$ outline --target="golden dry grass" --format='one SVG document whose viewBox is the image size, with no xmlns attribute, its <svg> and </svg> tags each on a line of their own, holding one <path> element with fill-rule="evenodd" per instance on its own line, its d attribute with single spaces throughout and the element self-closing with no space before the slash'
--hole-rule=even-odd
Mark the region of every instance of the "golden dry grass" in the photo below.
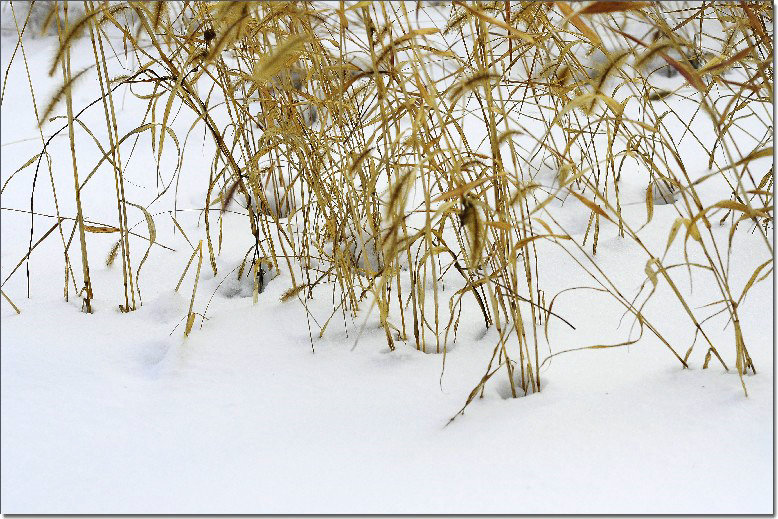
<svg viewBox="0 0 778 519">
<path fill-rule="evenodd" d="M 152 132 L 152 153 L 161 161 L 163 149 L 174 144 L 180 154 L 179 138 L 169 125 L 173 105 L 182 102 L 217 145 L 203 208 L 222 207 L 222 212 L 204 210 L 205 230 L 179 281 L 199 254 L 185 332 L 189 334 L 196 317 L 193 309 L 202 259 L 216 274 L 214 236 L 221 236 L 223 212 L 237 203 L 245 207 L 254 241 L 238 274 L 261 275 L 261 262 L 289 273 L 292 282 L 283 299 L 304 301 L 318 290 L 335 290 L 338 299 L 317 332 L 322 336 L 334 315 L 376 311 L 390 349 L 403 340 L 424 351 L 445 354 L 460 325 L 463 298 L 473 298 L 485 325 L 499 331 L 489 363 L 464 405 L 480 395 L 489 378 L 504 372 L 514 397 L 541 390 L 541 344 L 551 326 L 570 326 L 538 283 L 540 241 L 567 249 L 583 275 L 621 304 L 640 329 L 640 335 L 618 344 L 596 344 L 584 348 L 604 348 L 636 343 L 645 332 L 657 338 L 684 367 L 694 347 L 679 351 L 641 311 L 660 283 L 669 285 L 684 309 L 683 317 L 703 340 L 706 368 L 711 357 L 742 375 L 755 369 L 744 341 L 737 310 L 752 285 L 772 273 L 771 259 L 756 269 L 745 287 L 731 286 L 724 250 L 711 234 L 714 217 L 736 231 L 762 234 L 765 258 L 772 258 L 773 171 L 751 167 L 754 159 L 771 155 L 772 124 L 757 105 L 772 105 L 772 6 L 767 3 L 690 2 L 685 10 L 654 2 L 454 2 L 445 25 L 424 18 L 428 3 L 188 2 L 179 13 L 164 2 L 86 3 L 86 15 L 76 20 L 65 16 L 57 27 L 60 43 L 50 70 L 62 75 L 62 86 L 39 118 L 43 122 L 64 99 L 71 142 L 75 118 L 70 94 L 82 72 L 70 73 L 69 49 L 77 35 L 91 40 L 107 131 L 104 159 L 115 169 L 117 223 L 102 227 L 86 223 L 80 209 L 75 217 L 82 251 L 82 296 L 86 312 L 91 308 L 86 233 L 115 232 L 120 236 L 107 261 L 122 258 L 124 311 L 133 311 L 141 301 L 137 277 L 154 241 L 154 218 L 142 207 L 151 238 L 144 258 L 131 258 L 120 146 L 132 133 Z M 684 93 L 653 88 L 650 79 L 658 62 L 681 75 L 716 132 L 716 145 L 707 149 L 710 175 L 696 179 L 668 128 L 674 109 L 666 101 Z M 661 197 L 676 196 L 678 216 L 663 251 L 649 248 L 623 216 L 619 182 L 626 163 L 648 170 L 652 180 L 646 187 L 646 225 Z M 606 220 L 617 225 L 621 236 L 645 252 L 645 290 L 632 297 L 622 293 L 595 261 L 600 227 Z M 680 267 L 709 270 L 721 294 L 716 304 L 732 318 L 733 346 L 714 345 L 672 273 Z M 118 134 L 113 90 L 134 82 L 144 82 L 148 111 L 143 123 L 129 134 Z M 573 239 L 556 219 L 550 202 L 570 194 L 590 210 L 584 240 Z M 116 78 L 108 74 L 105 31 L 122 31 L 124 44 L 142 65 L 131 75 Z M 762 121 L 768 138 L 745 150 L 730 134 L 745 115 Z M 713 49 L 683 36 L 683 29 L 717 20 L 724 29 Z M 677 240 L 701 253 L 706 262 L 666 265 L 664 257 Z M 701 184 L 723 178 L 731 188 L 731 197 L 705 206 L 698 192 Z M 537 183 L 531 164 L 548 160 L 558 173 L 553 187 Z M 61 218 L 56 225 L 65 248 L 66 282 L 76 283 Z M 451 270 L 461 277 L 453 296 L 441 289 L 441 275 Z M 641 104 L 643 118 L 631 120 L 625 113 L 626 96 Z M 213 91 L 225 100 L 226 117 L 214 117 Z M 72 164 L 77 195 L 86 182 Z M 628 22 L 642 27 L 642 38 L 624 30 Z M 41 168 L 46 148 L 26 165 Z M 713 86 L 726 91 L 725 104 L 712 95 Z M 732 79 L 724 74 L 735 67 L 745 79 Z M 517 135 L 533 140 L 528 148 Z"/>
</svg>

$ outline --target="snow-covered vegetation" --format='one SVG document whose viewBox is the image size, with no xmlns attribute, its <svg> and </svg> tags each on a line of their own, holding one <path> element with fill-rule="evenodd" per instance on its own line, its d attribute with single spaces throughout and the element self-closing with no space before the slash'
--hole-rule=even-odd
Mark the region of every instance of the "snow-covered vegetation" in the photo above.
<svg viewBox="0 0 778 519">
<path fill-rule="evenodd" d="M 772 511 L 773 11 L 769 2 L 2 2 L 2 171 L 2 504 L 6 513 L 487 513 L 768 513 Z"/>
</svg>

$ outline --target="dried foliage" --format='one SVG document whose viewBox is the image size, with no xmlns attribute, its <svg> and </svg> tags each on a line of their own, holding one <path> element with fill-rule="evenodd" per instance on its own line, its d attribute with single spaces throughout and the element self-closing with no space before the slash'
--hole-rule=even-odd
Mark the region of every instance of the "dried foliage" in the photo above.
<svg viewBox="0 0 778 519">
<path fill-rule="evenodd" d="M 208 192 L 205 209 L 205 235 L 193 252 L 180 282 L 199 253 L 185 333 L 192 331 L 197 283 L 204 254 L 216 274 L 214 236 L 227 209 L 244 207 L 253 241 L 238 275 L 262 276 L 262 265 L 289 272 L 292 282 L 282 299 L 304 301 L 320 291 L 331 291 L 335 302 L 330 316 L 314 316 L 321 336 L 334 315 L 376 311 L 390 348 L 403 341 L 422 351 L 445 354 L 457 334 L 464 304 L 476 305 L 486 327 L 496 327 L 498 338 L 484 373 L 464 405 L 479 395 L 490 378 L 504 372 L 514 397 L 537 391 L 550 328 L 572 326 L 541 288 L 542 244 L 563 248 L 581 268 L 583 288 L 588 279 L 622 305 L 641 333 L 618 344 L 598 344 L 575 349 L 612 347 L 635 343 L 648 331 L 686 368 L 693 346 L 679 349 L 662 335 L 662 323 L 650 322 L 641 311 L 661 283 L 670 287 L 685 311 L 680 315 L 702 340 L 708 360 L 733 358 L 739 376 L 754 370 L 737 313 L 749 289 L 772 272 L 773 169 L 753 166 L 756 159 L 772 155 L 772 6 L 766 3 L 675 2 L 459 2 L 434 7 L 425 2 L 184 2 L 176 12 L 161 2 L 85 3 L 83 15 L 59 25 L 60 45 L 52 60 L 52 72 L 63 71 L 64 83 L 40 118 L 45 120 L 61 98 L 66 100 L 69 132 L 75 125 L 70 93 L 82 72 L 70 74 L 67 52 L 78 34 L 91 39 L 108 133 L 104 159 L 114 166 L 118 220 L 106 227 L 120 236 L 107 262 L 120 255 L 124 272 L 124 311 L 136 309 L 140 268 L 154 245 L 154 216 L 140 206 L 152 239 L 136 271 L 131 268 L 127 208 L 136 205 L 125 199 L 119 146 L 130 136 L 118 134 L 113 91 L 123 85 L 144 85 L 131 91 L 149 104 L 147 115 L 133 132 L 150 132 L 157 161 L 171 140 L 181 155 L 178 137 L 170 126 L 171 112 L 180 105 L 192 111 L 217 148 L 208 180 Z M 678 214 L 663 251 L 650 248 L 623 216 L 620 178 L 639 168 L 650 173 L 646 188 L 646 225 L 652 220 L 655 204 L 674 203 Z M 645 284 L 633 297 L 623 293 L 595 261 L 601 226 L 608 224 L 645 253 Z M 707 149 L 709 175 L 696 178 L 671 129 L 679 124 L 672 101 L 681 95 L 693 99 L 716 130 L 716 143 Z M 716 305 L 729 315 L 733 329 L 732 346 L 711 343 L 700 317 L 679 287 L 680 267 L 704 270 L 721 293 Z M 714 217 L 736 231 L 762 234 L 765 260 L 743 288 L 731 285 L 727 257 L 712 233 Z M 129 76 L 110 77 L 103 43 L 109 30 L 122 33 L 125 47 L 142 65 Z M 582 240 L 571 236 L 556 218 L 554 202 L 570 195 L 588 210 L 588 228 Z M 695 248 L 708 262 L 667 265 L 664 259 L 671 247 Z M 731 189 L 731 198 L 706 205 L 699 193 L 703 184 L 724 180 Z M 76 217 L 82 243 L 86 306 L 91 298 L 84 232 L 106 232 L 89 227 L 80 213 Z M 675 92 L 652 86 L 654 74 L 680 74 L 686 85 Z M 755 142 L 747 149 L 731 135 L 747 120 Z M 459 286 L 443 291 L 442 275 L 450 271 L 459 275 Z M 539 180 L 540 164 L 558 172 L 552 186 Z M 706 39 L 683 36 L 700 33 L 705 23 L 722 27 Z M 430 9 L 448 13 L 445 23 L 437 24 L 424 14 Z M 694 121 L 681 122 L 690 139 L 696 138 Z M 26 164 L 39 170 L 46 150 Z M 72 270 L 60 221 L 67 269 Z"/>
</svg>

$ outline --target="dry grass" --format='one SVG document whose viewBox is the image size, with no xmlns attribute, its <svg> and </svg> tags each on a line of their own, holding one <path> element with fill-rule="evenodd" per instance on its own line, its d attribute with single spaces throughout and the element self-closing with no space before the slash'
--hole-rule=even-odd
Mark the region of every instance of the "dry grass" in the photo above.
<svg viewBox="0 0 778 519">
<path fill-rule="evenodd" d="M 119 237 L 110 259 L 121 253 L 124 311 L 132 311 L 140 301 L 140 262 L 129 255 L 129 230 L 120 150 L 132 133 L 152 132 L 152 152 L 160 162 L 163 150 L 174 144 L 180 157 L 179 137 L 169 125 L 174 105 L 190 109 L 216 145 L 204 208 L 221 207 L 221 212 L 204 211 L 205 233 L 182 275 L 200 253 L 185 333 L 191 332 L 201 260 L 217 274 L 213 236 L 221 236 L 223 211 L 243 206 L 254 238 L 237 275 L 254 273 L 256 302 L 264 264 L 288 273 L 292 282 L 283 299 L 305 301 L 319 291 L 333 291 L 335 303 L 329 316 L 312 316 L 321 336 L 334 316 L 376 311 L 390 349 L 400 340 L 426 352 L 445 353 L 458 332 L 464 303 L 477 305 L 484 325 L 496 328 L 499 336 L 484 373 L 464 405 L 478 396 L 491 376 L 508 376 L 513 397 L 541 390 L 540 370 L 551 327 L 572 325 L 553 310 L 554 297 L 543 292 L 538 273 L 544 260 L 541 242 L 560 247 L 580 267 L 582 287 L 590 280 L 631 314 L 641 333 L 618 344 L 595 344 L 582 348 L 604 348 L 636 343 L 648 331 L 685 368 L 694 346 L 678 350 L 642 312 L 660 283 L 669 286 L 684 310 L 681 316 L 703 341 L 706 368 L 711 358 L 742 375 L 754 370 L 737 312 L 752 285 L 772 273 L 773 170 L 753 167 L 752 160 L 772 154 L 772 9 L 770 3 L 690 3 L 682 8 L 651 2 L 536 3 L 532 2 L 454 2 L 446 23 L 432 23 L 425 13 L 440 8 L 423 3 L 192 2 L 177 11 L 164 2 L 84 3 L 86 13 L 78 20 L 64 16 L 57 28 L 61 43 L 50 70 L 63 75 L 63 86 L 51 102 L 52 111 L 65 99 L 70 137 L 77 120 L 70 94 L 79 75 L 69 71 L 69 48 L 78 34 L 91 40 L 107 131 L 104 160 L 113 166 L 116 183 L 117 221 L 100 229 L 87 223 L 80 209 L 74 219 L 82 250 L 82 296 L 87 312 L 91 296 L 86 242 L 88 232 L 117 232 Z M 619 180 L 631 168 L 646 170 L 646 225 L 653 217 L 654 205 L 674 196 L 678 215 L 663 250 L 649 248 L 624 216 Z M 645 281 L 638 295 L 624 294 L 595 261 L 601 226 L 608 222 L 645 253 Z M 698 179 L 670 129 L 679 121 L 671 100 L 688 95 L 715 127 L 716 143 L 705 148 L 711 173 Z M 702 320 L 677 284 L 683 270 L 704 270 L 720 292 L 714 304 L 732 320 L 732 345 L 713 345 Z M 731 285 L 728 264 L 729 253 L 712 234 L 719 220 L 732 231 L 762 234 L 765 260 L 744 287 Z M 113 92 L 127 83 L 145 87 L 132 91 L 149 104 L 144 120 L 128 135 L 119 135 Z M 143 64 L 130 76 L 110 77 L 105 43 L 108 31 L 120 31 L 127 49 Z M 571 195 L 590 211 L 584 239 L 573 238 L 556 218 L 554 200 Z M 699 191 L 703 183 L 725 181 L 731 188 L 730 198 L 705 205 Z M 679 74 L 694 91 L 667 91 L 652 87 L 652 74 Z M 680 246 L 705 260 L 669 265 L 664 261 L 670 248 Z M 65 250 L 66 283 L 76 283 L 61 217 L 56 225 Z M 707 40 L 684 37 L 711 23 L 720 23 L 723 33 Z M 732 135 L 746 117 L 755 141 L 747 148 Z M 552 186 L 538 181 L 538 164 L 550 164 L 558 173 Z M 442 275 L 450 271 L 460 276 L 454 295 L 442 289 Z M 33 161 L 36 180 L 46 154 L 46 143 Z M 630 118 L 626 99 L 641 106 L 641 119 Z M 149 224 L 149 252 L 154 241 L 154 219 L 141 207 Z M 684 130 L 702 144 L 692 120 Z M 83 182 L 73 163 L 74 181 L 83 188 Z"/>
</svg>

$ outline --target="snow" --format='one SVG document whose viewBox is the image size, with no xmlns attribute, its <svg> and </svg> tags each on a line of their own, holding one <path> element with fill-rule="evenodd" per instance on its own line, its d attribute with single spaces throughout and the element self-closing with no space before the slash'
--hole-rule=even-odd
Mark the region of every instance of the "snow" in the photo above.
<svg viewBox="0 0 778 519">
<path fill-rule="evenodd" d="M 88 234 L 96 313 L 83 314 L 71 283 L 68 303 L 63 300 L 62 240 L 57 232 L 37 248 L 30 259 L 29 299 L 24 265 L 3 287 L 22 313 L 1 302 L 1 500 L 3 513 L 296 513 L 565 513 L 773 513 L 773 278 L 754 286 L 740 310 L 745 337 L 758 374 L 746 376 L 747 399 L 732 368 L 728 374 L 715 360 L 703 371 L 704 345 L 699 339 L 685 371 L 663 344 L 646 331 L 642 341 L 630 347 L 578 351 L 553 356 L 542 369 L 542 391 L 513 400 L 504 371 L 489 380 L 483 394 L 450 423 L 484 373 L 498 336 L 494 328 L 486 330 L 473 301 L 466 302 L 456 340 L 444 356 L 417 352 L 410 341 L 389 352 L 376 312 L 353 319 L 337 313 L 321 339 L 318 332 L 333 310 L 334 289 L 317 289 L 312 300 L 279 300 L 292 283 L 287 270 L 265 276 L 267 286 L 253 305 L 251 283 L 234 276 L 251 238 L 244 216 L 227 213 L 215 277 L 205 253 L 194 309 L 201 314 L 188 338 L 183 334 L 197 259 L 176 293 L 174 289 L 193 250 L 169 218 L 170 195 L 148 209 L 154 214 L 158 242 L 176 251 L 154 246 L 140 276 L 143 303 L 136 312 L 121 314 L 121 267 L 102 262 L 117 235 Z M 633 323 L 612 297 L 587 289 L 559 295 L 553 310 L 571 320 L 576 331 L 557 322 L 549 328 L 548 352 L 623 341 Z M 16 40 L 7 34 L 2 36 L 1 66 L 7 85 L 2 107 L 2 183 L 41 148 L 23 62 L 16 56 L 8 79 L 5 75 Z M 176 218 L 194 244 L 205 236 L 200 212 L 214 146 L 194 130 L 184 156 Z M 2 194 L 2 280 L 6 278 L 28 249 L 30 216 L 9 209 L 29 210 L 33 167 L 19 173 Z M 617 286 L 633 296 L 644 279 L 645 254 L 603 221 L 596 260 Z M 693 328 L 670 289 L 662 283 L 645 311 L 682 355 L 694 340 Z M 560 248 L 541 243 L 541 285 L 548 299 L 568 287 L 594 285 Z M 148 134 L 142 134 L 130 159 L 126 150 L 127 199 L 146 206 L 157 194 Z M 39 111 L 62 81 L 46 75 L 56 40 L 46 37 L 24 41 Z M 84 200 L 86 217 L 105 224 L 115 221 L 114 179 L 106 168 L 90 180 Z M 74 216 L 72 165 L 66 131 L 51 144 L 60 214 Z M 742 287 L 765 254 L 759 236 L 740 231 L 731 263 L 732 286 Z M 646 247 L 662 251 L 678 209 L 669 204 L 655 206 L 653 221 L 640 232 Z M 637 174 L 623 185 L 624 215 L 638 227 L 645 222 L 645 178 Z M 587 208 L 569 197 L 552 203 L 567 233 L 582 240 Z M 721 316 L 705 328 L 730 365 L 734 364 L 733 332 Z M 120 90 L 120 135 L 138 125 L 145 105 Z M 677 275 L 695 308 L 716 299 L 717 288 L 700 276 L 690 291 L 688 276 Z M 44 160 L 37 181 L 35 211 L 55 214 L 48 170 Z M 80 132 L 78 166 L 82 181 L 102 154 L 84 132 Z M 689 137 L 679 146 L 699 177 L 709 171 L 696 143 Z M 76 111 L 97 97 L 97 81 L 88 74 L 74 93 Z M 107 136 L 100 106 L 84 113 L 85 124 Z M 166 143 L 161 174 L 167 184 L 175 166 L 174 145 Z M 684 117 L 693 117 L 695 104 L 680 96 L 666 100 Z M 174 111 L 173 127 L 183 136 L 195 118 L 190 113 Z M 72 54 L 83 66 L 92 60 L 88 42 L 80 41 Z M 133 231 L 147 236 L 144 214 L 131 208 Z M 135 269 L 149 242 L 136 238 L 131 243 Z M 721 200 L 721 185 L 701 188 L 705 200 Z M 56 220 L 36 217 L 35 240 Z M 534 164 L 546 186 L 553 182 L 543 164 Z M 674 248 L 665 264 L 683 261 L 682 251 Z M 43 126 L 46 138 L 63 124 L 60 120 Z M 71 258 L 79 265 L 78 239 L 74 239 Z M 721 226 L 714 234 L 725 242 L 729 228 Z M 711 134 L 699 114 L 699 134 Z M 458 287 L 453 281 L 444 294 L 446 301 Z M 66 241 L 74 224 L 65 222 Z M 111 66 L 132 66 L 117 59 Z"/>
</svg>

